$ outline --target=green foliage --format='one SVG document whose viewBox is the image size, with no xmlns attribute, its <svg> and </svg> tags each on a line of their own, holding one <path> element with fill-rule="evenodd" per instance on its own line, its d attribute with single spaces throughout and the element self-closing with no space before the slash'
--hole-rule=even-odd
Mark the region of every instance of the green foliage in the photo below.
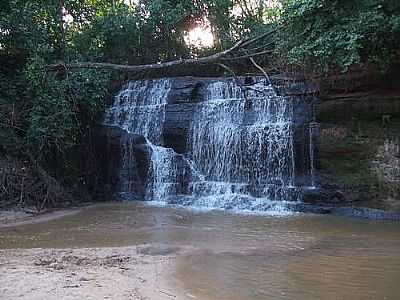
<svg viewBox="0 0 400 300">
<path fill-rule="evenodd" d="M 230 46 L 242 38 L 257 35 L 273 28 L 280 28 L 275 44 L 277 57 L 282 65 L 296 66 L 301 69 L 325 73 L 338 70 L 346 71 L 353 66 L 373 64 L 385 68 L 399 57 L 400 25 L 400 2 L 396 0 L 280 0 L 280 4 L 269 8 L 266 1 L 232 0 L 151 0 L 132 1 L 129 5 L 124 0 L 2 0 L 0 4 L 0 153 L 16 154 L 27 151 L 49 169 L 68 171 L 79 169 L 71 157 L 83 158 L 85 154 L 77 151 L 85 142 L 90 130 L 102 115 L 115 74 L 91 70 L 44 72 L 44 66 L 51 63 L 81 61 L 104 62 L 126 64 L 154 63 L 215 53 Z M 209 25 L 214 36 L 215 46 L 208 49 L 197 49 L 185 44 L 185 37 L 190 30 L 199 25 Z M 259 63 L 269 64 L 268 56 L 257 57 Z M 63 12 L 69 16 L 71 23 L 61 18 Z M 250 67 L 244 61 L 243 69 Z"/>
<path fill-rule="evenodd" d="M 56 60 L 66 53 L 69 59 L 75 58 L 70 45 L 72 36 L 67 35 L 64 26 L 60 29 L 59 6 L 58 1 L 24 1 L 12 0 L 2 4 L 0 15 L 0 150 L 0 154 L 25 155 L 27 152 L 53 173 L 56 169 L 58 173 L 69 172 L 68 168 L 77 168 L 76 163 L 65 159 L 85 141 L 88 130 L 98 121 L 104 110 L 111 74 L 100 71 L 88 70 L 56 72 L 44 72 L 43 66 Z M 78 9 L 83 9 L 82 15 L 88 17 L 94 17 L 93 7 L 89 5 L 79 5 L 83 1 L 64 1 L 74 8 L 73 12 L 78 15 Z"/>
<path fill-rule="evenodd" d="M 131 64 L 147 63 L 176 58 L 184 55 L 188 52 L 182 38 L 178 33 L 176 26 L 172 21 L 166 23 L 161 17 L 155 18 L 153 14 L 162 15 L 159 10 L 164 11 L 165 18 L 169 20 L 173 14 L 168 14 L 168 7 L 157 7 L 153 1 L 151 9 L 156 11 L 147 18 L 141 15 L 141 11 L 133 12 L 128 6 L 122 6 L 107 12 L 95 18 L 90 24 L 86 24 L 79 33 L 74 33 L 72 49 L 81 55 L 87 60 L 105 61 L 109 62 Z"/>
<path fill-rule="evenodd" d="M 93 126 L 100 118 L 104 110 L 104 100 L 108 92 L 107 88 L 110 78 L 110 74 L 103 71 L 83 70 L 64 74 L 54 73 L 45 74 L 40 70 L 41 63 L 37 61 L 33 61 L 26 67 L 26 78 L 29 83 L 28 89 L 32 102 L 32 107 L 29 113 L 28 119 L 29 125 L 27 132 L 28 143 L 36 152 L 38 157 L 45 157 L 51 153 L 57 153 L 62 154 L 67 150 L 80 142 L 85 129 L 89 126 Z"/>
<path fill-rule="evenodd" d="M 9 74 L 5 73 L 0 73 L 0 154 L 4 150 L 7 152 L 17 152 L 21 146 L 18 142 L 18 137 L 24 134 L 24 122 L 29 108 L 24 101 L 26 95 L 25 91 L 26 87 L 23 83 L 23 76 L 18 73 Z"/>
<path fill-rule="evenodd" d="M 279 47 L 277 49 L 287 63 L 299 66 L 301 68 L 311 69 L 325 73 L 337 69 L 345 72 L 352 66 L 358 64 L 376 64 L 384 68 L 392 62 L 398 54 L 400 33 L 398 25 L 400 14 L 400 2 L 383 0 L 356 0 L 352 1 L 342 0 L 282 0 L 281 19 L 280 21 L 282 30 Z"/>
</svg>

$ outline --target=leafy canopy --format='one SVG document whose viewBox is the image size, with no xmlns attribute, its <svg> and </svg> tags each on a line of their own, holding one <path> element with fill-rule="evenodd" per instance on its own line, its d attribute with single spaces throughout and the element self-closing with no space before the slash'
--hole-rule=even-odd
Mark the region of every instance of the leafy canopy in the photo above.
<svg viewBox="0 0 400 300">
<path fill-rule="evenodd" d="M 43 66 L 49 63 L 83 61 L 135 64 L 154 63 L 215 53 L 230 46 L 242 38 L 257 35 L 272 27 L 280 28 L 272 43 L 275 47 L 274 63 L 278 69 L 289 66 L 319 74 L 326 74 L 333 71 L 346 71 L 355 65 L 359 66 L 378 65 L 384 70 L 398 60 L 400 35 L 400 2 L 396 0 L 284 0 L 271 1 L 276 4 L 270 7 L 271 0 L 147 0 L 124 1 L 118 0 L 2 0 L 0 4 L 0 153 L 13 153 L 29 151 L 44 164 L 52 164 L 55 170 L 80 169 L 68 156 L 75 153 L 79 159 L 83 154 L 75 151 L 86 144 L 92 128 L 100 119 L 113 86 L 120 84 L 120 75 L 91 70 L 64 70 L 54 73 L 45 73 Z M 190 30 L 208 21 L 216 44 L 211 49 L 196 49 L 185 43 L 185 36 Z M 270 63 L 271 59 L 261 56 L 258 61 Z"/>
<path fill-rule="evenodd" d="M 318 72 L 327 73 L 336 69 L 347 71 L 352 65 L 359 65 L 376 64 L 385 69 L 399 56 L 400 36 L 400 1 L 394 0 L 282 0 L 281 17 L 279 21 L 282 30 L 277 51 L 288 64 L 292 64 L 301 68 L 312 69 Z"/>
</svg>

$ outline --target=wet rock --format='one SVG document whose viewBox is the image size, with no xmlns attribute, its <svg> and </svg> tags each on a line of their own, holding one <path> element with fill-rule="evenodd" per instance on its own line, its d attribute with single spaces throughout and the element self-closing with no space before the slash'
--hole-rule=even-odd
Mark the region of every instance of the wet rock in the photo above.
<svg viewBox="0 0 400 300">
<path fill-rule="evenodd" d="M 355 217 L 362 218 L 377 220 L 383 220 L 400 221 L 400 213 L 381 210 L 379 209 L 365 208 L 359 207 L 361 208 L 347 207 L 334 207 L 336 208 L 332 208 L 331 213 L 335 215 L 351 217 Z"/>
<path fill-rule="evenodd" d="M 303 189 L 303 197 L 302 199 L 304 203 L 309 204 L 317 205 L 318 204 L 335 204 L 347 202 L 349 199 L 345 196 L 343 192 L 339 190 L 334 186 L 322 186 L 322 187 L 311 189 Z"/>
<path fill-rule="evenodd" d="M 199 78 L 193 77 L 171 78 L 163 81 L 159 88 L 154 88 L 155 82 L 149 84 L 153 87 L 152 93 L 142 92 L 133 108 L 146 110 L 146 117 L 161 120 L 158 116 L 153 116 L 154 111 L 150 109 L 152 106 L 159 107 L 159 103 L 155 101 L 143 105 L 145 98 L 150 94 L 158 97 L 160 92 L 165 94 L 165 98 L 161 99 L 164 106 L 160 111 L 162 118 L 161 137 L 155 142 L 149 138 L 154 145 L 172 149 L 176 154 L 159 158 L 172 164 L 178 180 L 162 179 L 169 185 L 165 188 L 174 190 L 179 194 L 188 194 L 191 170 L 183 155 L 190 156 L 191 151 L 190 144 L 192 126 L 195 122 L 194 112 L 199 113 L 197 109 L 204 102 L 209 101 L 210 92 L 206 87 L 217 82 L 235 82 L 241 86 L 242 90 L 254 95 L 258 92 L 264 93 L 265 97 L 276 97 L 274 89 L 265 88 L 263 84 L 265 78 L 248 76 L 233 78 Z M 107 199 L 129 199 L 142 200 L 151 197 L 147 191 L 150 184 L 155 184 L 151 179 L 152 165 L 152 150 L 143 136 L 132 134 L 116 126 L 103 126 L 96 131 L 96 143 L 97 159 L 101 168 L 95 183 L 100 198 Z M 274 84 L 279 94 L 285 96 L 293 109 L 294 151 L 296 186 L 310 185 L 309 171 L 310 167 L 309 154 L 310 142 L 308 124 L 312 119 L 312 104 L 318 100 L 314 95 L 314 87 L 306 85 L 303 81 L 284 85 L 285 78 L 274 78 Z M 123 104 L 110 115 L 111 124 L 120 117 L 123 123 L 132 119 L 125 116 L 130 114 L 131 89 L 126 95 L 118 98 Z M 254 124 L 256 120 L 255 113 L 252 108 L 253 102 L 246 100 L 246 104 L 241 121 L 243 125 L 243 138 L 245 138 L 246 126 Z M 254 166 L 250 163 L 242 168 L 251 170 Z M 227 203 L 225 208 L 231 208 L 231 204 Z M 138 83 L 129 84 L 135 88 Z M 157 123 L 150 126 L 156 126 L 161 125 Z M 251 143 L 249 138 L 245 143 Z M 244 202 L 242 206 L 248 205 Z M 271 177 L 270 181 L 275 179 Z"/>
<path fill-rule="evenodd" d="M 323 214 L 330 214 L 338 216 L 351 217 L 368 219 L 375 220 L 381 220 L 400 221 L 400 212 L 384 211 L 386 210 L 368 208 L 364 207 L 337 206 L 331 205 L 322 204 L 318 205 L 303 203 L 297 203 L 290 207 L 295 211 L 304 213 Z"/>
<path fill-rule="evenodd" d="M 100 126 L 95 132 L 94 141 L 95 139 L 95 155 L 98 162 L 96 180 L 93 184 L 96 190 L 95 193 L 99 199 L 103 199 L 108 200 L 122 197 L 142 199 L 144 196 L 149 160 L 150 153 L 144 137 L 136 134 L 132 134 L 121 128 L 114 126 Z M 124 195 L 115 194 L 119 190 L 125 190 L 129 193 Z M 126 180 L 120 181 L 121 173 Z M 129 158 L 123 163 L 124 156 Z"/>
</svg>

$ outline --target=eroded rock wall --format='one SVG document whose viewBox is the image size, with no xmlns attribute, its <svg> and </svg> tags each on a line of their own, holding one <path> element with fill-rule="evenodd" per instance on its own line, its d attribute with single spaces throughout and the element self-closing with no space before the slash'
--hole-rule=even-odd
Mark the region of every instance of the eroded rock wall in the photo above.
<svg viewBox="0 0 400 300">
<path fill-rule="evenodd" d="M 400 210 L 400 196 L 398 192 L 400 184 L 397 177 L 400 172 L 398 161 L 399 154 L 398 149 L 400 134 L 400 93 L 393 90 L 369 91 L 367 88 L 365 92 L 333 94 L 322 97 L 321 102 L 316 105 L 316 117 L 321 126 L 318 165 L 322 180 L 322 184 L 337 191 L 336 196 L 342 201 L 355 205 L 394 210 Z"/>
<path fill-rule="evenodd" d="M 217 82 L 235 82 L 244 90 L 253 90 L 256 83 L 266 79 L 262 77 L 211 78 L 182 77 L 184 78 L 168 78 L 168 94 L 165 100 L 165 112 L 160 141 L 150 147 L 146 146 L 146 141 L 142 140 L 137 136 L 133 136 L 120 128 L 104 127 L 97 131 L 97 139 L 98 159 L 102 162 L 101 173 L 102 178 L 99 182 L 101 193 L 115 196 L 115 191 L 125 184 L 131 192 L 135 194 L 133 198 L 145 199 L 146 186 L 155 182 L 150 183 L 148 174 L 149 170 L 149 160 L 152 154 L 152 148 L 159 146 L 172 149 L 176 154 L 171 158 L 174 164 L 184 160 L 182 155 L 186 154 L 190 151 L 189 146 L 191 132 L 190 131 L 197 112 L 196 107 L 207 100 L 208 86 Z M 300 82 L 285 82 L 279 78 L 274 80 L 273 84 L 277 95 L 285 97 L 285 101 L 289 101 L 293 110 L 292 115 L 293 139 L 295 181 L 296 186 L 310 186 L 310 152 L 309 123 L 313 121 L 313 114 L 312 105 L 318 100 L 314 95 L 316 91 L 314 87 Z M 252 124 L 254 117 L 252 111 L 253 102 L 246 100 L 246 105 L 243 124 Z M 180 186 L 173 187 L 178 191 L 187 191 L 188 172 L 183 171 L 182 178 Z M 130 150 L 135 157 L 128 164 L 124 162 L 123 156 L 127 154 Z M 127 149 L 124 145 L 133 138 L 132 149 Z M 121 182 L 120 177 L 128 178 L 127 182 Z M 128 170 L 138 169 L 134 172 Z"/>
</svg>

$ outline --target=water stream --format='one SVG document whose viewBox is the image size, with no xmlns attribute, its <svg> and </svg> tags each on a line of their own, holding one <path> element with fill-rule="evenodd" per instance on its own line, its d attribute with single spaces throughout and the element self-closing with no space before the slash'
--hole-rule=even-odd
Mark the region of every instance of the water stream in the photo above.
<svg viewBox="0 0 400 300">
<path fill-rule="evenodd" d="M 380 222 L 330 216 L 306 215 L 299 214 L 286 217 L 275 217 L 217 212 L 205 212 L 194 210 L 148 206 L 139 202 L 100 205 L 79 214 L 50 222 L 0 230 L 0 248 L 48 248 L 115 247 L 144 244 L 155 249 L 191 249 L 182 254 L 174 254 L 168 261 L 170 272 L 162 274 L 174 288 L 170 290 L 178 299 L 233 300 L 296 299 L 301 300 L 339 299 L 372 300 L 379 299 L 396 300 L 400 294 L 400 222 Z"/>
<path fill-rule="evenodd" d="M 151 152 L 151 179 L 147 184 L 146 193 L 145 198 L 149 200 L 158 200 L 163 199 L 170 194 L 176 194 L 177 177 L 176 164 L 174 164 L 175 153 L 172 149 L 162 147 L 162 133 L 165 116 L 166 99 L 172 83 L 168 80 L 148 80 L 146 81 L 130 81 L 116 96 L 113 105 L 106 115 L 104 123 L 118 126 L 130 133 L 142 135 L 146 140 Z M 120 190 L 122 195 L 125 193 L 132 194 L 132 190 L 128 183 L 132 180 L 131 176 L 123 173 L 119 177 L 124 187 Z M 124 167 L 134 156 L 132 151 L 124 151 L 122 162 Z M 131 169 L 135 168 L 135 165 L 130 165 Z M 121 170 L 127 169 L 122 167 Z"/>
</svg>

